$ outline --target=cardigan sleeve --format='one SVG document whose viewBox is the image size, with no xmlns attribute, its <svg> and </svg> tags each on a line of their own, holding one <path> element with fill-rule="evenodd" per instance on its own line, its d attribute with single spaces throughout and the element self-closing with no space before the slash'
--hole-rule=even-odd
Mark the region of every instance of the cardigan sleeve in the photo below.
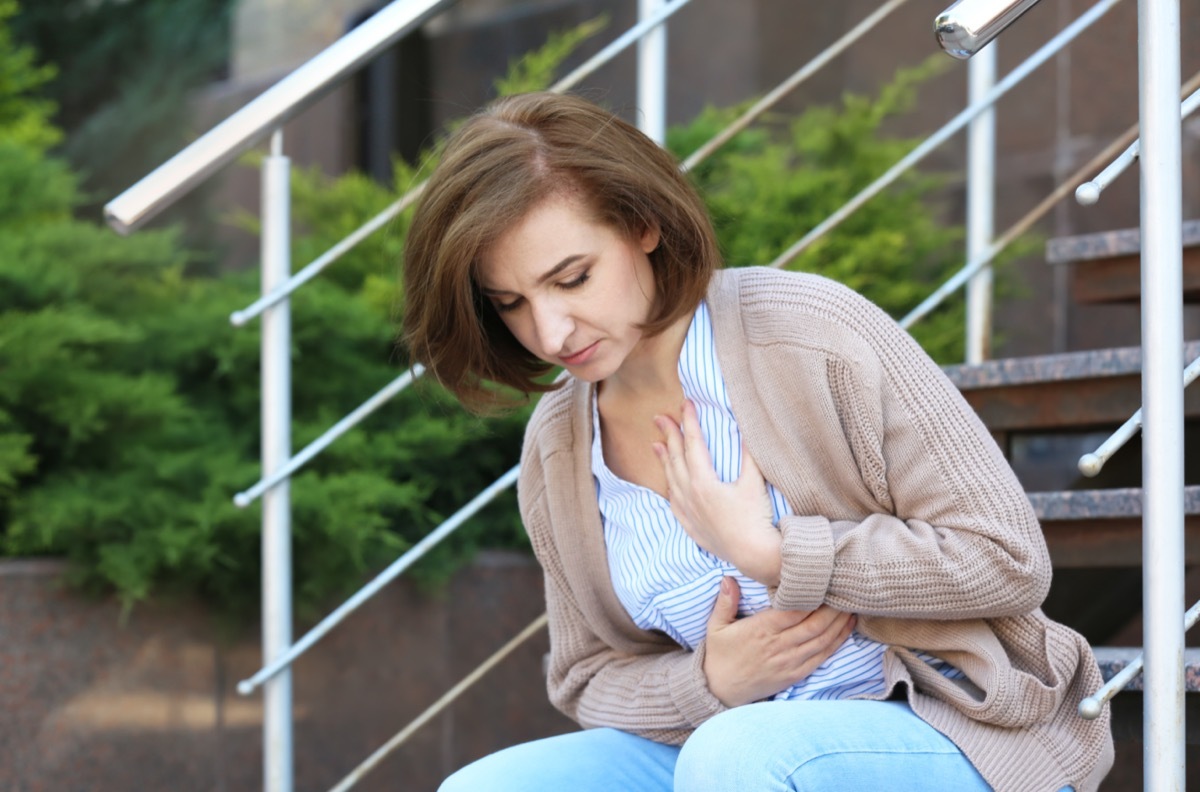
<svg viewBox="0 0 1200 792">
<path fill-rule="evenodd" d="M 584 727 L 612 727 L 661 742 L 678 745 L 701 723 L 726 708 L 709 690 L 703 668 L 705 653 L 703 642 L 692 652 L 673 645 L 647 642 L 633 651 L 620 651 L 607 644 L 589 624 L 565 572 L 546 503 L 546 487 L 538 455 L 529 453 L 528 440 L 518 490 L 522 518 L 544 573 L 550 640 L 550 658 L 546 684 L 552 705 Z"/>
<path fill-rule="evenodd" d="M 849 354 L 829 354 L 829 389 L 864 482 L 880 505 L 880 511 L 858 520 L 832 520 L 822 515 L 793 516 L 780 520 L 783 559 L 781 585 L 772 593 L 775 607 L 805 610 L 825 602 L 836 608 L 860 614 L 953 619 L 1025 614 L 1040 606 L 1048 591 L 1052 567 L 1040 526 L 1023 489 L 984 425 L 946 376 L 906 332 L 870 302 L 845 287 L 830 287 L 836 320 L 860 340 Z"/>
</svg>

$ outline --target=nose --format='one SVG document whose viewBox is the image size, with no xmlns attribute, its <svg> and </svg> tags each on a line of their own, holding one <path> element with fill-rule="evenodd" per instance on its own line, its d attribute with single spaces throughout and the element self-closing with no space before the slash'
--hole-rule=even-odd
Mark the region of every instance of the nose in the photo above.
<svg viewBox="0 0 1200 792">
<path fill-rule="evenodd" d="M 574 330 L 574 321 L 567 307 L 560 300 L 550 299 L 532 302 L 535 336 L 545 356 L 558 356 L 563 350 Z"/>
</svg>

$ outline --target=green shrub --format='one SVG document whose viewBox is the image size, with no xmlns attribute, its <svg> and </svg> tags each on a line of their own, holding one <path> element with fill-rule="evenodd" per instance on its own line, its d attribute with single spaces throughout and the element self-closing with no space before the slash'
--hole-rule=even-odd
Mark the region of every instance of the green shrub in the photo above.
<svg viewBox="0 0 1200 792">
<path fill-rule="evenodd" d="M 706 198 L 729 266 L 768 264 L 903 157 L 918 141 L 886 137 L 880 128 L 887 119 L 911 109 L 917 86 L 945 70 L 946 58 L 935 56 L 919 67 L 903 70 L 873 98 L 846 94 L 839 108 L 814 106 L 792 119 L 780 120 L 772 127 L 746 130 L 693 171 L 691 176 Z M 946 225 L 929 203 L 944 183 L 940 178 L 911 171 L 790 263 L 788 268 L 826 275 L 858 290 L 897 318 L 912 308 L 963 263 L 960 229 Z M 959 294 L 912 330 L 933 357 L 944 362 L 962 360 L 963 301 Z M 670 131 L 669 146 L 684 157 L 727 125 L 743 108 L 708 109 L 688 126 Z"/>
</svg>

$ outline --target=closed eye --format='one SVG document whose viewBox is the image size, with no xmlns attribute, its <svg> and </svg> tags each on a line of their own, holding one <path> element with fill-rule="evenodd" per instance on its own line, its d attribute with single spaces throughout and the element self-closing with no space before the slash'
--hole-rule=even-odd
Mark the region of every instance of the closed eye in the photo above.
<svg viewBox="0 0 1200 792">
<path fill-rule="evenodd" d="M 577 288 L 585 284 L 590 278 L 590 270 L 584 270 L 575 278 L 569 281 L 559 284 L 559 287 L 568 290 Z"/>
<path fill-rule="evenodd" d="M 519 297 L 507 303 L 496 300 L 493 301 L 493 304 L 498 313 L 503 313 L 513 311 L 519 306 L 523 299 Z"/>
</svg>

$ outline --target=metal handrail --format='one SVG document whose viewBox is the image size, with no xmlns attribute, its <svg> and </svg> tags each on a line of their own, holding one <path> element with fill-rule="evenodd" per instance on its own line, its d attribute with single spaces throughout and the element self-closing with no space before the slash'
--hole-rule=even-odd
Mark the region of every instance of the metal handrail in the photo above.
<svg viewBox="0 0 1200 792">
<path fill-rule="evenodd" d="M 288 479 L 300 468 L 339 438 L 406 388 L 426 371 L 422 365 L 416 364 L 375 394 L 291 458 L 278 470 L 271 475 L 265 477 L 248 489 L 235 495 L 232 501 L 240 508 L 245 508 L 271 488 Z"/>
<path fill-rule="evenodd" d="M 247 150 L 298 112 L 311 105 L 338 82 L 359 68 L 393 43 L 426 21 L 454 0 L 395 0 L 291 73 L 108 203 L 104 211 L 109 224 L 120 233 L 129 234 L 187 193 L 217 170 Z"/>
<path fill-rule="evenodd" d="M 1143 410 L 1140 406 L 1125 423 L 1099 446 L 1094 452 L 1083 455 L 1079 460 L 1077 467 L 1082 474 L 1089 477 L 1094 477 L 1099 474 L 1108 460 L 1143 428 Z M 1200 374 L 1200 358 L 1196 358 L 1183 371 L 1183 388 L 1185 389 L 1195 381 Z"/>
<path fill-rule="evenodd" d="M 686 158 L 680 167 L 683 172 L 689 171 L 750 125 L 755 120 L 844 51 L 908 0 L 889 0 L 788 78 L 778 85 L 735 120 Z"/>
<path fill-rule="evenodd" d="M 1075 184 L 1130 143 L 1137 135 L 1138 127 L 1136 123 L 1126 129 L 1119 137 L 1063 181 L 1051 194 L 1001 235 L 978 257 L 968 262 L 954 275 L 899 321 L 900 326 L 906 329 L 933 310 L 965 283 L 976 273 L 986 266 L 1010 244 L 1027 231 L 1072 191 L 1071 185 Z M 1200 87 L 1200 72 L 1196 72 L 1183 87 L 1181 93 L 1186 94 Z"/>
<path fill-rule="evenodd" d="M 1114 676 L 1093 695 L 1083 699 L 1078 706 L 1079 715 L 1083 718 L 1089 720 L 1094 720 L 1101 714 L 1103 705 L 1111 700 L 1114 696 L 1134 679 L 1144 669 L 1145 653 L 1143 652 L 1118 673 Z M 1184 620 L 1184 631 L 1190 630 L 1200 618 L 1200 600 L 1186 612 Z"/>
<path fill-rule="evenodd" d="M 1098 201 L 1102 192 L 1122 173 L 1139 158 L 1140 150 L 1140 138 L 1131 143 L 1124 152 L 1093 179 L 1079 186 L 1075 195 L 1077 202 L 1081 205 L 1093 205 Z M 1185 119 L 1200 107 L 1200 91 L 1196 91 L 1181 103 L 1181 119 Z"/>
<path fill-rule="evenodd" d="M 951 56 L 965 60 L 976 54 L 1040 0 L 959 0 L 935 18 L 934 29 L 939 46 Z"/>
<path fill-rule="evenodd" d="M 255 689 L 283 670 L 349 615 L 431 550 L 477 512 L 517 481 L 519 466 L 514 466 L 411 548 L 309 631 L 286 651 L 249 678 L 238 682 L 237 689 L 242 696 L 251 694 Z"/>
<path fill-rule="evenodd" d="M 414 203 L 428 184 L 427 178 L 414 186 L 398 199 L 292 276 L 278 288 L 261 297 L 245 308 L 229 315 L 231 324 L 241 327 L 270 307 L 287 297 L 372 234 L 380 229 Z M 692 0 L 675 0 L 635 25 L 550 87 L 549 91 L 559 93 L 566 91 L 606 64 L 642 37 L 659 26 Z"/>
<path fill-rule="evenodd" d="M 548 625 L 548 615 L 543 613 L 475 669 L 450 689 L 434 703 L 373 753 L 328 792 L 345 792 L 350 789 L 385 758 L 398 748 L 422 726 L 441 712 L 493 668 L 526 641 Z"/>
<path fill-rule="evenodd" d="M 981 101 L 967 107 L 914 149 L 880 177 L 771 262 L 770 266 L 777 268 L 784 266 L 831 230 L 837 227 L 868 201 L 892 183 L 910 168 L 919 162 L 1020 82 L 1034 70 L 1059 51 L 1116 5 L 1121 0 L 1100 0 L 1001 80 Z"/>
</svg>

